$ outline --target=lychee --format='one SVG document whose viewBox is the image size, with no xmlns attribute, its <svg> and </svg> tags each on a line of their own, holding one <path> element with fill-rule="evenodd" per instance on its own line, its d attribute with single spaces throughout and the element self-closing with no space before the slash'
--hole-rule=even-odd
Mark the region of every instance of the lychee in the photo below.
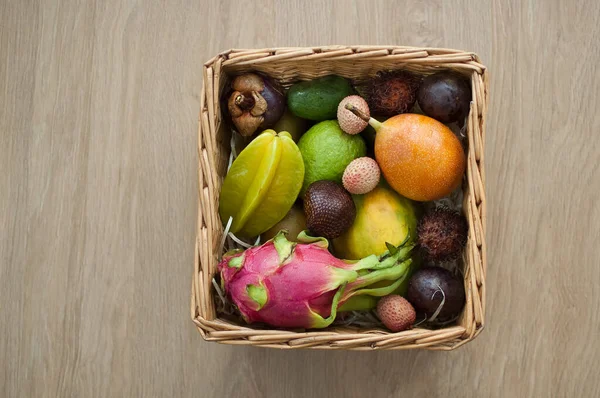
<svg viewBox="0 0 600 398">
<path fill-rule="evenodd" d="M 368 124 L 366 121 L 360 118 L 346 108 L 346 104 L 350 103 L 351 104 L 368 116 L 371 116 L 367 102 L 361 97 L 357 95 L 351 95 L 343 99 L 338 106 L 337 117 L 339 124 L 343 131 L 351 135 L 357 134 L 364 130 Z"/>
<path fill-rule="evenodd" d="M 347 166 L 343 174 L 342 180 L 344 188 L 349 192 L 353 194 L 366 194 L 375 188 L 379 182 L 380 178 L 380 169 L 377 163 L 374 159 L 367 157 L 362 157 L 354 160 Z"/>
<path fill-rule="evenodd" d="M 389 295 L 384 297 L 378 302 L 377 309 L 377 315 L 384 325 L 393 332 L 398 332 L 411 328 L 416 319 L 416 312 L 413 306 L 404 298 L 398 295 Z"/>
<path fill-rule="evenodd" d="M 431 261 L 437 262 L 441 262 L 453 260 L 459 257 L 467 241 L 468 229 L 468 224 L 466 218 L 462 215 L 455 211 L 445 207 L 438 207 L 424 215 L 417 226 L 418 243 L 424 258 Z"/>
</svg>

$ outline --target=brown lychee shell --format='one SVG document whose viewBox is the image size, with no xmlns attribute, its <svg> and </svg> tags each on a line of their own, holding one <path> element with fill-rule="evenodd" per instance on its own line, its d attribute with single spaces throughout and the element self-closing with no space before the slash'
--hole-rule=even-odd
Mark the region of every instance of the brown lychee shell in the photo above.
<svg viewBox="0 0 600 398">
<path fill-rule="evenodd" d="M 467 241 L 468 229 L 468 224 L 466 218 L 457 212 L 445 207 L 438 207 L 424 216 L 419 222 L 417 229 L 418 241 L 423 257 L 427 260 L 437 262 L 441 262 L 453 260 L 459 257 Z"/>
<path fill-rule="evenodd" d="M 368 86 L 365 93 L 371 114 L 386 116 L 393 116 L 410 111 L 416 102 L 416 94 L 419 88 L 421 79 L 405 71 L 397 71 L 380 73 Z"/>
</svg>

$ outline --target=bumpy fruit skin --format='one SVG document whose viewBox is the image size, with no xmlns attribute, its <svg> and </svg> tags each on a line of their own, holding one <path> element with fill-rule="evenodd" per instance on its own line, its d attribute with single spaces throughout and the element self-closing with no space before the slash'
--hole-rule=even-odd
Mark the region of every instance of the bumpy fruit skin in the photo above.
<svg viewBox="0 0 600 398">
<path fill-rule="evenodd" d="M 402 114 L 391 118 L 384 122 L 377 132 L 375 143 L 375 157 L 387 182 L 400 194 L 415 201 L 430 201 L 439 199 L 448 195 L 461 184 L 466 165 L 466 157 L 460 141 L 448 127 L 436 120 L 427 116 L 416 114 Z"/>
<path fill-rule="evenodd" d="M 356 214 L 356 209 L 351 196 L 338 184 L 332 181 L 323 180 L 314 182 L 310 185 L 304 196 L 304 212 L 306 216 L 306 220 L 307 228 L 316 235 L 331 239 L 337 238 L 353 224 Z"/>
<path fill-rule="evenodd" d="M 416 319 L 416 312 L 412 305 L 404 298 L 398 295 L 389 295 L 380 300 L 377 306 L 377 315 L 384 325 L 393 332 L 399 332 L 411 328 Z"/>
<path fill-rule="evenodd" d="M 380 171 L 379 167 L 374 159 L 367 157 L 362 157 L 352 161 L 346 168 L 343 175 L 342 180 L 344 187 L 349 192 L 352 194 L 365 194 L 373 190 L 379 182 L 380 178 Z"/>
<path fill-rule="evenodd" d="M 363 112 L 366 116 L 370 116 L 369 108 L 367 102 L 361 97 L 357 95 L 352 95 L 343 99 L 338 106 L 337 111 L 337 119 L 342 130 L 348 134 L 353 135 L 360 133 L 368 126 L 369 123 L 360 118 L 350 111 L 345 108 L 346 104 L 350 103 Z"/>
<path fill-rule="evenodd" d="M 370 84 L 367 88 L 367 101 L 371 111 L 374 115 L 393 116 L 410 111 L 416 101 L 416 93 L 420 84 L 420 79 L 410 73 L 402 71 L 380 73 Z"/>
<path fill-rule="evenodd" d="M 270 241 L 242 252 L 226 253 L 218 266 L 221 277 L 222 286 L 247 323 L 262 322 L 278 327 L 297 328 L 324 328 L 331 324 L 335 318 L 339 306 L 351 298 L 366 295 L 377 297 L 388 295 L 397 288 L 408 270 L 412 261 L 409 257 L 414 245 L 405 243 L 380 257 L 372 255 L 358 261 L 346 261 L 338 259 L 329 253 L 327 240 L 323 238 L 315 238 L 302 234 L 298 237 L 299 243 L 289 242 L 283 232 Z M 371 288 L 367 286 L 383 280 L 400 281 L 382 288 Z"/>
<path fill-rule="evenodd" d="M 457 212 L 444 207 L 439 207 L 424 215 L 418 225 L 418 244 L 424 259 L 436 262 L 440 262 L 453 260 L 459 257 L 467 241 L 468 229 L 468 224 L 466 218 Z"/>
</svg>

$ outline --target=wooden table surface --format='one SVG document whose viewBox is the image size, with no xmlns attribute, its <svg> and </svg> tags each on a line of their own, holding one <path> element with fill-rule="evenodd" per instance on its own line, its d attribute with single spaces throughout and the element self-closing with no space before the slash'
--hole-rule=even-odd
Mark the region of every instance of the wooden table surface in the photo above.
<svg viewBox="0 0 600 398">
<path fill-rule="evenodd" d="M 397 396 L 600 397 L 600 204 L 600 81 L 597 69 L 600 59 L 599 1 L 502 1 L 482 0 L 382 2 L 358 1 L 70 1 L 0 0 L 0 396 L 5 397 L 180 397 L 392 397 Z M 486 151 L 489 255 L 486 329 L 476 340 L 453 352 L 347 352 L 279 351 L 204 343 L 191 321 L 189 306 L 197 209 L 196 146 L 202 63 L 218 52 L 229 48 L 339 44 L 391 44 L 460 48 L 477 52 L 491 71 L 491 92 Z"/>
</svg>

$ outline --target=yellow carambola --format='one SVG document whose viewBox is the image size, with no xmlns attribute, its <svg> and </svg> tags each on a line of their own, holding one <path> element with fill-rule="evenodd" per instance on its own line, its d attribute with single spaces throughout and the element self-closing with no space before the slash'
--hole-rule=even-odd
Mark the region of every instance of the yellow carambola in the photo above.
<svg viewBox="0 0 600 398">
<path fill-rule="evenodd" d="M 265 130 L 246 147 L 234 161 L 223 183 L 220 196 L 219 209 L 222 222 L 226 224 L 231 216 L 233 220 L 230 230 L 234 234 L 244 237 L 254 237 L 269 229 L 284 217 L 293 205 L 300 191 L 304 177 L 304 166 L 300 152 L 289 133 L 285 132 L 277 133 L 273 130 Z"/>
</svg>

